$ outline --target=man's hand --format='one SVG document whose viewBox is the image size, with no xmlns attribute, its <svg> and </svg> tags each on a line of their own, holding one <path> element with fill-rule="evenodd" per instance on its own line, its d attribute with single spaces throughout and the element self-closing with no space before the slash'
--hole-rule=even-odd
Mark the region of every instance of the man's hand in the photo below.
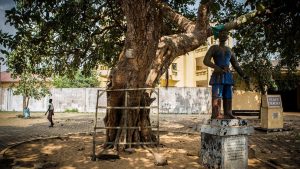
<svg viewBox="0 0 300 169">
<path fill-rule="evenodd" d="M 217 65 L 214 69 L 214 72 L 219 73 L 224 73 L 225 71 L 221 68 L 218 66 Z"/>
</svg>

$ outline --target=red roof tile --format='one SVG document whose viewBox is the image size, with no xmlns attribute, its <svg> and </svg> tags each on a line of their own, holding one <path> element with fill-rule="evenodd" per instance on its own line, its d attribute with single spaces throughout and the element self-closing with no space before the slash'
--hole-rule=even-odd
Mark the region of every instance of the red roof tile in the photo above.
<svg viewBox="0 0 300 169">
<path fill-rule="evenodd" d="M 19 80 L 19 78 L 15 79 L 14 80 L 11 76 L 11 73 L 4 71 L 5 72 L 1 72 L 1 77 L 0 81 L 3 82 L 18 82 Z"/>
</svg>

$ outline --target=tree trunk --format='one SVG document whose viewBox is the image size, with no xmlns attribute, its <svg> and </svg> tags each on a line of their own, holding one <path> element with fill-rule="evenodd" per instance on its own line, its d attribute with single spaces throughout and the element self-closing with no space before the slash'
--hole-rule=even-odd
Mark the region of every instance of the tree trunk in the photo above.
<svg viewBox="0 0 300 169">
<path fill-rule="evenodd" d="M 129 89 L 136 88 L 155 87 L 163 73 L 166 71 L 175 58 L 195 49 L 204 44 L 207 38 L 212 35 L 208 20 L 208 4 L 201 4 L 198 11 L 198 17 L 195 23 L 189 20 L 183 16 L 178 14 L 165 4 L 158 0 L 122 0 L 121 4 L 125 17 L 126 15 L 127 30 L 125 40 L 125 46 L 123 51 L 120 55 L 118 64 L 113 68 L 109 77 L 110 84 L 107 89 Z M 123 110 L 119 110 L 111 109 L 107 111 L 104 121 L 106 127 L 112 127 L 121 126 L 134 127 L 139 126 L 142 130 L 134 129 L 127 130 L 127 135 L 125 130 L 107 129 L 106 136 L 106 142 L 110 142 L 117 143 L 121 141 L 126 137 L 127 142 L 152 142 L 157 140 L 150 129 L 142 127 L 151 126 L 149 114 L 149 110 L 127 110 L 127 118 Z M 154 101 L 151 98 L 151 92 L 147 91 L 132 91 L 128 93 L 127 106 L 148 106 Z M 184 33 L 160 37 L 160 30 L 162 23 L 162 15 L 176 23 L 180 27 L 186 31 Z M 108 106 L 115 107 L 120 107 L 124 106 L 124 92 L 107 92 Z M 242 16 L 242 19 L 238 18 L 234 21 L 224 25 L 226 30 L 232 29 L 245 22 L 251 17 L 255 16 L 255 14 Z"/>
<path fill-rule="evenodd" d="M 27 107 L 26 100 L 26 96 L 23 95 L 23 110 Z"/>
<path fill-rule="evenodd" d="M 122 8 L 126 17 L 127 27 L 125 46 L 124 51 L 120 54 L 119 61 L 116 66 L 111 72 L 110 77 L 111 85 L 107 87 L 110 89 L 127 89 L 134 88 L 155 87 L 160 77 L 167 69 L 175 58 L 180 55 L 184 54 L 195 49 L 205 42 L 207 37 L 207 23 L 206 8 L 199 8 L 199 15 L 201 23 L 195 24 L 174 12 L 170 8 L 166 9 L 166 6 L 160 4 L 159 1 L 124 0 L 122 3 Z M 107 132 L 106 142 L 121 142 L 126 137 L 127 142 L 153 142 L 157 140 L 153 134 L 151 129 L 142 127 L 151 126 L 149 114 L 149 110 L 127 110 L 128 114 L 126 118 L 123 110 L 108 110 L 104 120 L 106 127 L 121 126 L 125 126 L 132 127 L 139 126 L 142 130 L 132 129 L 128 130 L 125 136 L 125 130 L 108 129 Z M 165 12 L 166 17 L 173 18 L 181 27 L 186 29 L 187 33 L 162 37 L 160 37 L 160 25 L 162 25 L 161 12 Z M 128 93 L 128 107 L 133 106 L 148 106 L 154 101 L 151 98 L 151 92 L 147 91 L 134 91 Z M 115 107 L 124 106 L 124 92 L 109 92 L 107 96 L 108 100 L 108 106 Z M 202 29 L 196 32 L 195 28 Z"/>
<path fill-rule="evenodd" d="M 159 11 L 154 6 L 154 2 L 147 0 L 124 0 L 121 5 L 126 18 L 127 28 L 124 52 L 120 53 L 119 61 L 116 66 L 111 72 L 110 76 L 111 86 L 108 86 L 109 89 L 128 89 L 137 88 L 154 87 L 154 84 L 147 86 L 145 83 L 151 68 L 151 66 L 156 55 L 156 51 L 160 36 L 159 32 L 160 32 L 161 19 L 159 17 Z M 124 126 L 133 127 L 140 126 L 141 128 L 144 126 L 150 126 L 149 110 L 127 110 L 127 118 L 125 115 L 124 110 L 113 110 L 107 110 L 107 114 L 104 120 L 106 126 Z M 127 130 L 127 134 L 125 136 L 125 129 L 123 130 L 108 129 L 107 132 L 106 142 L 116 142 L 123 141 L 126 136 L 127 142 L 150 142 L 155 141 L 155 137 L 152 134 L 151 129 L 133 129 Z M 127 107 L 136 106 L 146 106 L 150 104 L 150 95 L 142 91 L 129 91 L 128 96 Z M 125 92 L 110 92 L 107 94 L 108 102 L 108 106 L 124 106 L 124 100 Z"/>
<path fill-rule="evenodd" d="M 26 104 L 26 108 L 28 108 L 29 104 L 30 97 L 28 95 L 27 97 Z"/>
</svg>

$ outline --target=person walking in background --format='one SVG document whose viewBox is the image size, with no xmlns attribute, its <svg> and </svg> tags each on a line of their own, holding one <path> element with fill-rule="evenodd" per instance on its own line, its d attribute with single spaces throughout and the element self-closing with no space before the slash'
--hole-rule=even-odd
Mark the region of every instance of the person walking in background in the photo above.
<svg viewBox="0 0 300 169">
<path fill-rule="evenodd" d="M 54 116 L 54 107 L 52 101 L 52 99 L 49 99 L 49 103 L 48 108 L 45 114 L 45 116 L 48 112 L 47 120 L 48 119 L 50 123 L 51 123 L 49 127 L 53 127 L 54 123 L 53 124 L 52 116 Z"/>
</svg>

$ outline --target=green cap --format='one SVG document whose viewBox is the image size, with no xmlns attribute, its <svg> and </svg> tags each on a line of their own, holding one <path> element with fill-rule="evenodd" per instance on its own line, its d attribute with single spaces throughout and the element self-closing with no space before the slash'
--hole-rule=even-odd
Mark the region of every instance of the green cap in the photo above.
<svg viewBox="0 0 300 169">
<path fill-rule="evenodd" d="M 217 39 L 219 35 L 219 32 L 225 29 L 225 25 L 224 24 L 220 24 L 222 25 L 219 25 L 212 27 L 213 34 L 215 39 Z"/>
</svg>

